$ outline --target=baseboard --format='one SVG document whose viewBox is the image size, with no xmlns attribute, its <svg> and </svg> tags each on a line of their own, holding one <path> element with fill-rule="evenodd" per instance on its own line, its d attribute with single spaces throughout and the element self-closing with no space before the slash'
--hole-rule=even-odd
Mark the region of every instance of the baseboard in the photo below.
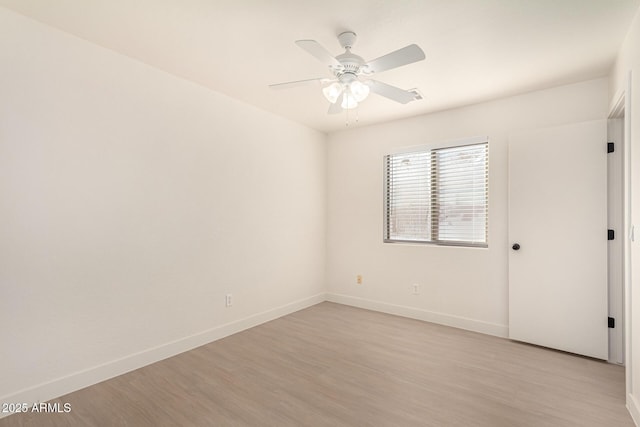
<svg viewBox="0 0 640 427">
<path fill-rule="evenodd" d="M 398 305 L 346 295 L 329 293 L 327 295 L 327 301 L 386 313 L 430 322 L 462 329 L 505 338 L 508 337 L 508 326 L 482 321 L 435 312 L 412 307 Z"/>
<path fill-rule="evenodd" d="M 627 394 L 627 408 L 636 426 L 640 426 L 640 406 L 635 398 L 633 394 Z"/>
<path fill-rule="evenodd" d="M 289 314 L 322 302 L 326 300 L 324 292 L 310 297 L 306 298 L 235 321 L 215 327 L 205 331 L 134 354 L 42 384 L 8 395 L 0 397 L 0 406 L 4 403 L 26 403 L 30 405 L 37 402 L 44 402 L 112 378 L 220 339 Z M 0 419 L 12 414 L 0 412 Z"/>
</svg>

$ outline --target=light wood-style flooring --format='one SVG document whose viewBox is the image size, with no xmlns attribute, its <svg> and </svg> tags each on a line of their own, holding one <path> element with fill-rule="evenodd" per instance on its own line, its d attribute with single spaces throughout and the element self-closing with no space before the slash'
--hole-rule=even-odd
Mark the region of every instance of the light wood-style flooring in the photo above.
<svg viewBox="0 0 640 427">
<path fill-rule="evenodd" d="M 326 302 L 62 397 L 53 402 L 71 403 L 72 411 L 67 414 L 20 414 L 1 419 L 0 426 L 372 426 L 536 426 L 592 426 L 621 427 L 634 425 L 625 407 L 624 368 L 607 363 L 485 335 Z"/>
</svg>

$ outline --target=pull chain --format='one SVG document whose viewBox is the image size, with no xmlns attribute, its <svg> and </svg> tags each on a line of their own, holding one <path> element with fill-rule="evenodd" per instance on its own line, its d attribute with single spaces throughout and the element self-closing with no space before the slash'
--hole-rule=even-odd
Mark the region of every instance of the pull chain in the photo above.
<svg viewBox="0 0 640 427">
<path fill-rule="evenodd" d="M 346 127 L 350 126 L 349 125 L 349 110 L 348 108 L 344 109 L 346 110 Z"/>
<path fill-rule="evenodd" d="M 349 110 L 351 109 L 345 109 L 346 111 L 346 121 L 345 126 L 348 127 L 349 127 L 350 124 L 349 119 Z M 359 115 L 357 107 L 353 110 L 355 110 L 355 123 L 357 124 L 359 121 Z"/>
</svg>

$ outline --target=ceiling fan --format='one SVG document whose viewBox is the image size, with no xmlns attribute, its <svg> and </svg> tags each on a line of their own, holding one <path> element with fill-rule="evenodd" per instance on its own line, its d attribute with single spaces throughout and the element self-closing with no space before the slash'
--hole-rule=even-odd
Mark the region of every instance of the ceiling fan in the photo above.
<svg viewBox="0 0 640 427">
<path fill-rule="evenodd" d="M 324 85 L 322 91 L 327 100 L 331 103 L 328 114 L 339 114 L 343 109 L 353 109 L 372 92 L 397 102 L 405 104 L 416 99 L 416 93 L 398 88 L 369 78 L 374 74 L 426 59 L 425 54 L 419 46 L 412 44 L 365 63 L 363 58 L 350 51 L 357 37 L 353 31 L 347 31 L 338 35 L 338 41 L 345 50 L 343 54 L 333 57 L 324 47 L 314 40 L 299 40 L 294 42 L 329 68 L 334 78 L 316 78 L 289 82 L 269 85 L 273 89 L 283 89 L 315 82 L 319 82 Z"/>
</svg>

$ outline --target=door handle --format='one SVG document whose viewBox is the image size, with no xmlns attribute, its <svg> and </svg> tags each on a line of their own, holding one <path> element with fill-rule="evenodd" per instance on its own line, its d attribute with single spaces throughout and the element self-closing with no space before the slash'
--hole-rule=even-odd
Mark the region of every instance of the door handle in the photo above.
<svg viewBox="0 0 640 427">
<path fill-rule="evenodd" d="M 516 251 L 520 249 L 520 245 L 519 243 L 515 243 L 514 245 L 513 243 L 512 249 Z"/>
</svg>

